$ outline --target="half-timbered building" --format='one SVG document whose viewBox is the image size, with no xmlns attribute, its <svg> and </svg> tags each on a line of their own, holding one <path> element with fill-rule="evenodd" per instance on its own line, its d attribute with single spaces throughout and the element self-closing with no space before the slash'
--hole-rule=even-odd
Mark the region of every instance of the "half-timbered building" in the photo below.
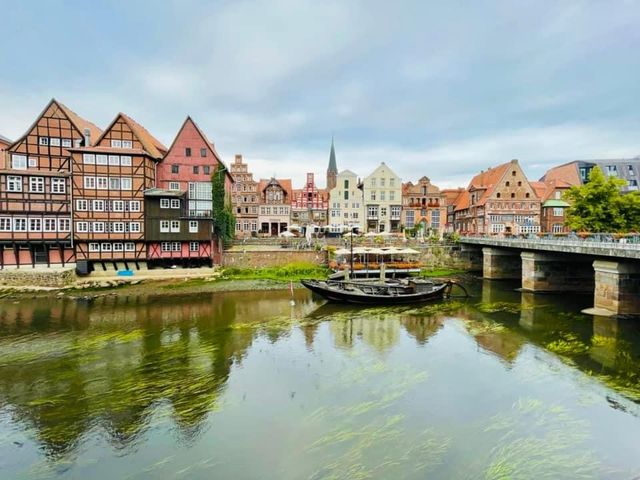
<svg viewBox="0 0 640 480">
<path fill-rule="evenodd" d="M 144 191 L 155 187 L 156 166 L 167 151 L 166 147 L 139 124 L 121 112 L 93 144 L 88 138 L 84 147 L 72 148 L 73 194 L 74 205 L 73 214 L 73 228 L 78 272 L 89 272 L 95 269 L 110 269 L 114 267 L 118 270 L 142 268 L 140 264 L 146 262 L 147 254 L 144 233 Z"/>
<path fill-rule="evenodd" d="M 320 226 L 327 226 L 328 194 L 326 189 L 320 189 L 316 186 L 313 173 L 307 173 L 305 186 L 301 189 L 294 189 L 292 193 L 291 214 L 291 219 L 292 223 L 302 225 L 302 226 L 312 224 Z"/>
<path fill-rule="evenodd" d="M 71 216 L 71 148 L 76 147 L 90 147 L 92 139 L 96 139 L 102 131 L 93 124 L 82 118 L 58 101 L 52 99 L 24 135 L 8 147 L 5 153 L 5 161 L 0 170 L 0 268 L 11 266 L 20 267 L 42 265 L 66 265 L 74 262 Z"/>
<path fill-rule="evenodd" d="M 212 225 L 213 198 L 212 193 L 212 175 L 225 175 L 225 192 L 230 193 L 233 179 L 213 145 L 191 117 L 187 117 L 166 154 L 157 166 L 157 188 L 146 192 L 145 200 L 148 207 L 147 216 L 147 258 L 150 262 L 163 264 L 170 263 L 191 266 L 211 263 L 220 253 L 219 243 L 213 238 Z"/>
</svg>

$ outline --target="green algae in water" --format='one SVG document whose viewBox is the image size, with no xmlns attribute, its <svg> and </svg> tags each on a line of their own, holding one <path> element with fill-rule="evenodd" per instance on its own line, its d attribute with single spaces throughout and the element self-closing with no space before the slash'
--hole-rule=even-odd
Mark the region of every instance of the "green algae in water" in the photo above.
<svg viewBox="0 0 640 480">
<path fill-rule="evenodd" d="M 523 307 L 522 303 L 500 302 L 492 302 L 490 303 L 482 302 L 475 305 L 476 309 L 483 313 L 494 313 L 503 312 L 515 314 L 520 312 L 525 309 L 531 309 L 534 307 Z"/>
<path fill-rule="evenodd" d="M 584 342 L 580 341 L 577 335 L 569 332 L 565 332 L 560 335 L 560 338 L 546 344 L 545 347 L 549 350 L 560 355 L 570 356 L 583 355 L 588 352 L 589 348 Z"/>
</svg>

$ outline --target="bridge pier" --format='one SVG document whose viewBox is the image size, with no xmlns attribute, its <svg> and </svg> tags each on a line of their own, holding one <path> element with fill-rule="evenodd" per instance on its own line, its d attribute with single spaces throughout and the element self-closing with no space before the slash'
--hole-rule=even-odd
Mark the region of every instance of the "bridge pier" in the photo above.
<svg viewBox="0 0 640 480">
<path fill-rule="evenodd" d="M 595 260 L 593 264 L 595 276 L 594 308 L 584 310 L 584 313 L 606 316 L 623 315 L 640 315 L 640 266 L 638 262 L 625 261 Z"/>
<path fill-rule="evenodd" d="M 535 252 L 525 251 L 521 253 L 522 265 L 522 289 L 531 292 L 592 292 L 594 287 L 594 277 L 592 263 L 569 254 L 560 255 L 544 252 Z"/>
<path fill-rule="evenodd" d="M 473 245 L 461 244 L 460 257 L 466 264 L 467 269 L 471 271 L 483 271 L 483 256 L 481 248 Z"/>
<path fill-rule="evenodd" d="M 483 259 L 483 278 L 494 280 L 501 279 L 521 279 L 522 264 L 520 255 L 518 251 L 507 249 L 502 249 L 490 247 L 482 247 Z"/>
</svg>

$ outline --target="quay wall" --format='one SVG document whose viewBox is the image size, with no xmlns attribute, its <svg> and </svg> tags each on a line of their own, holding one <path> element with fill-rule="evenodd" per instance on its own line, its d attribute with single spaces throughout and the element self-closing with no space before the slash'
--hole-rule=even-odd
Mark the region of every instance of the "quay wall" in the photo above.
<svg viewBox="0 0 640 480">
<path fill-rule="evenodd" d="M 60 288 L 69 286 L 75 283 L 77 279 L 75 271 L 75 266 L 64 268 L 8 268 L 0 270 L 0 286 L 23 287 L 41 287 Z"/>
</svg>

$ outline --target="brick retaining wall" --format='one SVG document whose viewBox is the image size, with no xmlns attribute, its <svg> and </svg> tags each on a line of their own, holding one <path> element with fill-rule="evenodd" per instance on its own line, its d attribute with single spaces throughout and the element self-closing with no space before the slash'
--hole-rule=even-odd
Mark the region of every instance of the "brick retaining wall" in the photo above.
<svg viewBox="0 0 640 480">
<path fill-rule="evenodd" d="M 327 264 L 327 251 L 318 251 L 272 250 L 266 251 L 226 252 L 223 254 L 223 265 L 228 267 L 247 268 L 264 267 L 283 266 L 291 263 L 300 262 L 305 262 L 323 265 Z"/>
</svg>

